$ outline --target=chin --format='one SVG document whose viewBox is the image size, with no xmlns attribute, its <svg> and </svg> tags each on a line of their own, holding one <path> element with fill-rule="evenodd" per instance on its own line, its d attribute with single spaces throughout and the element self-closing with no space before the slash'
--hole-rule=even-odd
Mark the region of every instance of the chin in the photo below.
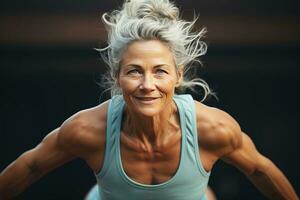
<svg viewBox="0 0 300 200">
<path fill-rule="evenodd" d="M 137 108 L 139 109 L 135 109 L 135 112 L 140 115 L 143 116 L 148 117 L 152 117 L 158 115 L 162 110 L 163 109 L 153 108 Z"/>
</svg>

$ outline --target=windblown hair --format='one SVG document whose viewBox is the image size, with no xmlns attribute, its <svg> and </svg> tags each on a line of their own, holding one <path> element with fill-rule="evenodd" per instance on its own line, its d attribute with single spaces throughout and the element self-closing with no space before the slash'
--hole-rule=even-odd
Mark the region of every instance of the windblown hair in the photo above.
<svg viewBox="0 0 300 200">
<path fill-rule="evenodd" d="M 108 65 L 110 69 L 108 74 L 104 75 L 106 85 L 111 92 L 111 95 L 120 94 L 121 91 L 117 84 L 117 78 L 119 71 L 121 58 L 123 53 L 129 45 L 134 41 L 155 39 L 163 42 L 169 46 L 173 54 L 177 69 L 183 66 L 183 80 L 176 91 L 180 91 L 187 88 L 193 89 L 195 86 L 199 86 L 203 88 L 204 94 L 203 100 L 210 94 L 212 93 L 206 82 L 199 78 L 192 78 L 188 72 L 191 68 L 193 63 L 197 62 L 201 64 L 200 60 L 198 58 L 206 53 L 207 49 L 206 43 L 201 40 L 203 36 L 206 32 L 205 28 L 197 32 L 192 31 L 194 25 L 197 19 L 196 17 L 191 21 L 180 20 L 178 8 L 168 0 L 126 0 L 121 10 L 115 10 L 110 13 L 106 13 L 102 15 L 102 19 L 108 34 L 108 47 L 101 49 L 96 49 L 100 52 L 103 59 Z"/>
</svg>

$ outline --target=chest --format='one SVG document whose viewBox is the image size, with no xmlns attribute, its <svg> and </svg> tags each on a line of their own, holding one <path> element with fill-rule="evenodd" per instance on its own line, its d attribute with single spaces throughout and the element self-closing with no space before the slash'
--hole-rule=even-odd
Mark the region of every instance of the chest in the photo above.
<svg viewBox="0 0 300 200">
<path fill-rule="evenodd" d="M 138 143 L 123 136 L 121 136 L 120 147 L 120 155 L 121 165 L 124 171 L 128 177 L 136 182 L 149 185 L 158 184 L 165 182 L 172 178 L 176 173 L 180 163 L 181 157 L 181 149 L 182 143 L 180 134 L 176 134 L 176 135 L 164 144 L 158 147 L 154 147 L 152 146 L 147 148 Z"/>
</svg>

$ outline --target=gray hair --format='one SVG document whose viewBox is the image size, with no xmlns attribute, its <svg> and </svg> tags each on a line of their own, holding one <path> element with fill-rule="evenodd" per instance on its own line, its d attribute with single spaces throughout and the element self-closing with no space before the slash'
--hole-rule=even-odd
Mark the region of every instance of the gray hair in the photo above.
<svg viewBox="0 0 300 200">
<path fill-rule="evenodd" d="M 205 27 L 200 32 L 192 32 L 193 27 L 197 19 L 195 16 L 193 21 L 185 21 L 179 18 L 179 10 L 175 5 L 167 0 L 128 0 L 130 1 L 125 1 L 121 10 L 115 10 L 110 13 L 105 13 L 102 15 L 102 19 L 108 34 L 108 46 L 102 49 L 96 49 L 101 52 L 102 59 L 108 64 L 110 71 L 104 77 L 106 85 L 111 92 L 111 95 L 120 94 L 121 91 L 117 84 L 117 78 L 119 71 L 122 54 L 131 42 L 141 40 L 148 40 L 157 39 L 167 44 L 172 51 L 177 68 L 183 67 L 183 79 L 180 86 L 175 90 L 178 91 L 188 88 L 194 90 L 195 85 L 203 88 L 204 94 L 203 101 L 212 92 L 206 82 L 199 78 L 193 78 L 187 73 L 191 68 L 193 63 L 197 62 L 201 64 L 200 60 L 198 58 L 206 53 L 207 49 L 206 43 L 201 40 L 206 31 Z"/>
</svg>

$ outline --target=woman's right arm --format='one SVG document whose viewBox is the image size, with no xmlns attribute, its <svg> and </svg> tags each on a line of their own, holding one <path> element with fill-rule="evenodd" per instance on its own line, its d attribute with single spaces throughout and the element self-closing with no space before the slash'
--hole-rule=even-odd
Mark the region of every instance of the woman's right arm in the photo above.
<svg viewBox="0 0 300 200">
<path fill-rule="evenodd" d="M 0 177 L 0 199 L 10 199 L 19 194 L 44 175 L 58 167 L 76 158 L 80 158 L 86 161 L 92 170 L 97 171 L 99 170 L 102 164 L 105 138 L 106 120 L 106 114 L 109 100 L 100 105 L 86 110 L 81 111 L 72 116 L 68 119 L 58 128 L 49 133 L 35 148 L 24 153 L 1 172 Z"/>
<path fill-rule="evenodd" d="M 75 156 L 69 153 L 64 149 L 60 143 L 60 136 L 61 128 L 57 128 L 51 132 L 43 139 L 41 143 L 34 148 L 24 153 L 2 171 L 0 175 L 0 199 L 10 199 L 19 194 L 36 181 L 44 175 L 50 171 L 75 158 Z"/>
</svg>

